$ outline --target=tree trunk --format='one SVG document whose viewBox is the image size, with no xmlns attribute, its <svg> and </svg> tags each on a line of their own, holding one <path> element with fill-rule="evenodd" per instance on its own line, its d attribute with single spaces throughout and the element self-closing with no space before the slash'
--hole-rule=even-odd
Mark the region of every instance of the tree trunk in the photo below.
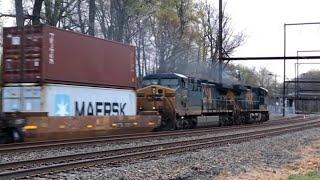
<svg viewBox="0 0 320 180">
<path fill-rule="evenodd" d="M 146 76 L 147 74 L 147 64 L 146 55 L 145 48 L 146 44 L 145 43 L 145 37 L 142 37 L 142 50 L 143 56 L 144 68 L 144 72 Z"/>
<path fill-rule="evenodd" d="M 24 25 L 24 20 L 25 22 L 24 16 L 22 2 L 22 0 L 15 0 L 15 4 L 16 16 L 16 23 L 18 27 L 23 27 Z"/>
<path fill-rule="evenodd" d="M 99 0 L 98 3 L 98 8 L 97 8 L 101 15 L 99 23 L 101 28 L 102 33 L 105 39 L 109 38 L 108 37 L 108 30 L 106 26 L 106 12 L 105 5 L 103 0 Z"/>
<path fill-rule="evenodd" d="M 138 44 L 136 48 L 137 48 L 137 57 L 136 57 L 138 65 L 138 69 L 139 79 L 138 77 L 140 83 L 142 79 L 142 74 L 141 70 L 142 72 L 141 63 L 141 47 L 140 38 L 138 41 Z"/>
<path fill-rule="evenodd" d="M 92 36 L 96 35 L 95 34 L 94 28 L 95 20 L 96 8 L 95 4 L 95 0 L 89 0 L 89 25 L 88 34 Z"/>
<path fill-rule="evenodd" d="M 110 7 L 111 5 L 111 23 L 110 21 L 111 27 L 110 25 L 111 31 L 111 38 L 116 41 L 121 42 L 123 42 L 124 38 L 124 27 L 126 20 L 127 13 L 125 10 L 125 2 L 122 0 L 111 0 Z"/>
<path fill-rule="evenodd" d="M 77 11 L 79 23 L 79 25 L 81 33 L 85 34 L 85 27 L 82 17 L 81 1 L 83 0 L 77 0 Z"/>
<path fill-rule="evenodd" d="M 141 25 L 139 21 L 137 23 L 137 27 L 139 31 L 139 34 L 137 42 L 137 57 L 138 69 L 139 79 L 139 83 L 141 82 L 142 78 L 142 70 L 141 63 L 142 65 L 141 60 L 141 37 L 142 39 L 141 30 Z"/>
<path fill-rule="evenodd" d="M 33 8 L 33 12 L 32 23 L 33 25 L 37 25 L 40 24 L 40 14 L 43 2 L 43 0 L 35 0 L 35 2 Z"/>
</svg>

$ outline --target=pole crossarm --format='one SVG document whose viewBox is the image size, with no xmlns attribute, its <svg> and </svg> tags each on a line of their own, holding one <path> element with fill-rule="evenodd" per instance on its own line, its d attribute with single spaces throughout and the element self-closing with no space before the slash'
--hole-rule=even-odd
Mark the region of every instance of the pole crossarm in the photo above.
<svg viewBox="0 0 320 180">
<path fill-rule="evenodd" d="M 294 63 L 297 65 L 315 65 L 320 64 L 320 63 Z"/>
<path fill-rule="evenodd" d="M 314 100 L 312 101 L 317 100 L 318 100 L 319 102 L 320 98 L 318 97 L 300 97 L 296 100 Z M 317 95 L 313 95 L 315 96 L 319 96 L 320 94 L 315 94 Z"/>
<path fill-rule="evenodd" d="M 285 59 L 288 60 L 305 59 L 319 59 L 320 61 L 320 56 L 285 56 L 287 57 L 281 56 L 273 56 L 269 57 L 235 57 L 223 58 L 223 60 L 231 61 L 248 60 L 281 60 Z"/>
<path fill-rule="evenodd" d="M 320 92 L 320 90 L 306 89 L 305 90 L 303 89 L 298 91 L 303 92 Z"/>
<path fill-rule="evenodd" d="M 320 25 L 320 22 L 304 22 L 300 23 L 286 23 L 283 25 L 287 26 L 291 26 L 302 25 Z"/>
<path fill-rule="evenodd" d="M 295 82 L 304 83 L 320 83 L 320 80 L 301 80 L 297 81 L 285 81 L 285 83 L 297 83 Z"/>
</svg>

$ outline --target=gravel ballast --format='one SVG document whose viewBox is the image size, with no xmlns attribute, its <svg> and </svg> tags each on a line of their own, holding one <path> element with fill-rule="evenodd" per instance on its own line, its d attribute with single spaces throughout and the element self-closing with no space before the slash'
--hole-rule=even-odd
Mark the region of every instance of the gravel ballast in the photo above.
<svg viewBox="0 0 320 180">
<path fill-rule="evenodd" d="M 196 152 L 192 152 L 176 155 L 171 155 L 160 158 L 156 160 L 141 160 L 138 162 L 130 164 L 125 164 L 120 167 L 109 167 L 101 166 L 88 168 L 71 172 L 60 173 L 53 175 L 44 176 L 43 178 L 50 179 L 64 178 L 73 179 L 211 179 L 215 177 L 223 175 L 229 176 L 247 172 L 257 167 L 276 168 L 280 168 L 285 165 L 299 160 L 301 157 L 294 152 L 298 149 L 307 146 L 320 139 L 320 133 L 319 128 L 314 128 L 309 130 L 268 138 L 237 144 L 231 144 L 226 146 L 200 150 Z"/>
<path fill-rule="evenodd" d="M 163 143 L 175 142 L 179 141 L 199 139 L 203 138 L 207 138 L 221 136 L 231 134 L 246 132 L 250 132 L 258 130 L 267 129 L 264 127 L 256 127 L 252 129 L 251 128 L 247 129 L 237 130 L 236 132 L 231 130 L 223 132 L 211 132 L 205 133 L 201 135 L 197 134 L 185 136 L 177 137 L 160 137 L 153 139 L 147 140 L 149 139 L 136 140 L 128 141 L 124 141 L 108 143 L 99 143 L 79 145 L 75 145 L 64 147 L 54 147 L 46 149 L 22 152 L 0 153 L 1 158 L 0 163 L 4 163 L 16 161 L 22 161 L 42 158 L 51 157 L 62 156 L 76 154 L 90 152 L 104 151 L 117 149 L 148 145 Z M 276 127 L 281 127 L 286 125 L 278 126 Z M 268 128 L 273 128 L 272 126 Z"/>
</svg>

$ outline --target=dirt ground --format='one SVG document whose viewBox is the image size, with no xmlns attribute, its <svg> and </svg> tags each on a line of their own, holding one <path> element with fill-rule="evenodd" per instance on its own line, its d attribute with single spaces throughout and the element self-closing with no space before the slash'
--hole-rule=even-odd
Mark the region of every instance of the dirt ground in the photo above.
<svg viewBox="0 0 320 180">
<path fill-rule="evenodd" d="M 291 164 L 285 166 L 281 169 L 276 169 L 268 167 L 260 167 L 253 169 L 252 169 L 248 172 L 241 174 L 237 176 L 229 176 L 227 172 L 217 178 L 217 179 L 221 179 L 236 180 L 234 179 L 243 180 L 282 180 L 286 179 L 291 175 L 305 174 L 306 173 L 310 171 L 320 171 L 320 140 L 318 141 L 317 141 L 313 144 L 309 146 L 305 147 L 300 147 L 295 153 L 301 157 L 299 160 Z"/>
</svg>

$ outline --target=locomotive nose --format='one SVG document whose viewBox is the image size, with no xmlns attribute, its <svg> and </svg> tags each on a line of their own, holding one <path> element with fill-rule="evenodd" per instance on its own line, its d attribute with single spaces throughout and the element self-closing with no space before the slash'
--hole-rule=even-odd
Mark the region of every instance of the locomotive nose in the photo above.
<svg viewBox="0 0 320 180">
<path fill-rule="evenodd" d="M 164 108 L 164 104 L 166 100 L 170 96 L 171 98 L 172 94 L 174 94 L 173 90 L 163 86 L 156 85 L 153 85 L 137 90 L 138 104 L 138 109 L 140 112 L 141 113 L 143 111 L 155 111 L 160 112 Z"/>
</svg>

